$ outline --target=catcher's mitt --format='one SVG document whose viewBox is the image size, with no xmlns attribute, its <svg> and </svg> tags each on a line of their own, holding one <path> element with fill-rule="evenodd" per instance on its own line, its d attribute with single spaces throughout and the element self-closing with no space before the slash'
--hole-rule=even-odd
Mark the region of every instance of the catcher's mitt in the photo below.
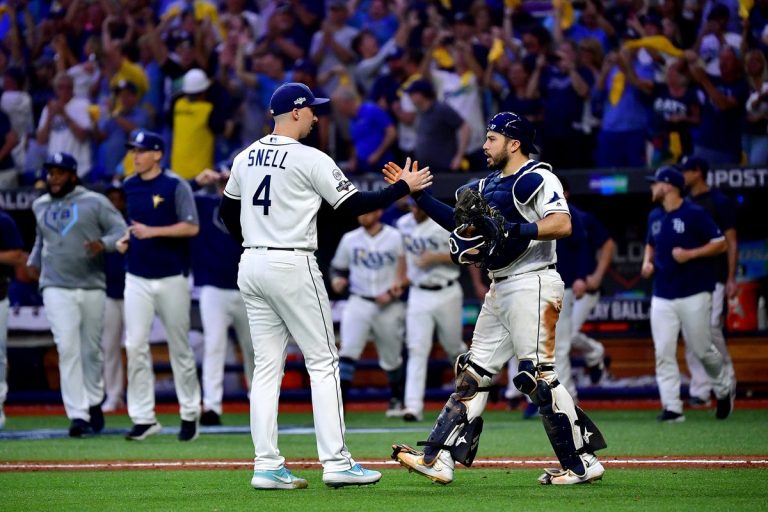
<svg viewBox="0 0 768 512">
<path fill-rule="evenodd" d="M 459 194 L 453 215 L 458 226 L 451 236 L 451 253 L 457 263 L 486 266 L 489 259 L 501 251 L 505 237 L 505 218 L 496 210 L 490 206 L 479 191 L 468 187 Z"/>
</svg>

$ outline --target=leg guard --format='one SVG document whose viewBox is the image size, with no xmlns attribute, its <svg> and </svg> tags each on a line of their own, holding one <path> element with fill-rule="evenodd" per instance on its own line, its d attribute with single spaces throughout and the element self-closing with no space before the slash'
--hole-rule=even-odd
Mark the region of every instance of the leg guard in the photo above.
<svg viewBox="0 0 768 512">
<path fill-rule="evenodd" d="M 575 406 L 578 418 L 576 425 L 579 426 L 582 435 L 583 443 L 584 443 L 580 451 L 582 453 L 593 453 L 599 450 L 606 448 L 607 444 L 602 434 L 598 428 L 580 407 Z"/>
<path fill-rule="evenodd" d="M 552 385 L 543 380 L 539 380 L 537 388 L 537 399 L 545 430 L 555 453 L 564 469 L 573 471 L 576 475 L 583 475 L 587 472 L 580 454 L 580 450 L 582 443 L 574 439 L 574 429 L 568 416 L 561 412 L 555 412 L 553 395 L 552 390 L 561 384 L 555 380 Z"/>
<path fill-rule="evenodd" d="M 512 379 L 514 385 L 519 391 L 527 395 L 532 395 L 536 389 L 537 385 L 535 364 L 529 360 L 524 360 L 519 362 L 518 367 L 518 373 Z"/>
<path fill-rule="evenodd" d="M 457 373 L 456 382 L 456 391 L 452 394 L 439 416 L 427 441 L 418 443 L 419 446 L 424 446 L 424 464 L 428 466 L 434 463 L 441 450 L 449 450 L 453 459 L 466 466 L 470 466 L 477 452 L 483 421 L 479 415 L 469 421 L 467 411 L 467 402 L 475 398 L 478 393 L 488 391 L 492 375 L 487 371 L 471 362 L 469 354 L 463 354 L 457 358 L 455 369 Z"/>
<path fill-rule="evenodd" d="M 402 402 L 404 395 L 404 374 L 403 367 L 401 366 L 396 369 L 386 372 L 391 392 L 391 397 Z"/>
</svg>

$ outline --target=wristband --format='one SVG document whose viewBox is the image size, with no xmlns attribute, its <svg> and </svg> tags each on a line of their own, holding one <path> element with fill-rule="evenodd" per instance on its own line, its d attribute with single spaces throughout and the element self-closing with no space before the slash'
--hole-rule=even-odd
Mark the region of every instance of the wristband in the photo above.
<svg viewBox="0 0 768 512">
<path fill-rule="evenodd" d="M 507 225 L 508 227 L 508 232 L 511 237 L 521 239 L 535 240 L 538 236 L 538 227 L 536 223 L 512 223 Z"/>
</svg>

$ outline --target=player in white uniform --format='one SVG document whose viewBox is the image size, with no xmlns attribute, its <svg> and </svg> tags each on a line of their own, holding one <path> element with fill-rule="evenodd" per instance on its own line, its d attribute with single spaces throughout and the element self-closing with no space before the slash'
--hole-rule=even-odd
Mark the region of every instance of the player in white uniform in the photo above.
<svg viewBox="0 0 768 512">
<path fill-rule="evenodd" d="M 606 446 L 602 436 L 593 423 L 574 403 L 564 386 L 559 384 L 555 370 L 555 327 L 563 300 L 564 284 L 554 267 L 556 261 L 555 240 L 570 235 L 571 222 L 561 186 L 548 164 L 529 159 L 536 131 L 524 117 L 504 111 L 490 119 L 484 150 L 491 168 L 496 169 L 488 177 L 459 189 L 461 199 L 478 195 L 504 219 L 486 215 L 471 225 L 477 232 L 464 231 L 469 225 L 457 225 L 453 208 L 424 193 L 417 197 L 418 205 L 444 228 L 453 230 L 450 240 L 452 254 L 458 263 L 477 263 L 488 269 L 492 282 L 477 321 L 470 350 L 456 360 L 456 389 L 442 410 L 421 452 L 406 445 L 394 445 L 393 457 L 409 469 L 438 483 L 447 484 L 453 480 L 455 461 L 470 466 L 476 454 L 482 427 L 481 415 L 486 405 L 492 379 L 514 354 L 519 360 L 519 371 L 514 380 L 519 389 L 530 396 L 539 405 L 545 429 L 563 469 L 547 469 L 539 478 L 539 483 L 565 485 L 583 483 L 603 478 L 604 469 L 593 452 Z M 384 174 L 389 182 L 401 173 L 395 166 L 388 165 Z"/>
<path fill-rule="evenodd" d="M 316 98 L 305 84 L 287 83 L 278 88 L 271 98 L 270 109 L 275 121 L 274 131 L 243 150 L 235 159 L 220 208 L 222 219 L 233 237 L 243 240 L 244 251 L 240 264 L 238 282 L 248 313 L 255 356 L 254 373 L 251 391 L 251 429 L 255 450 L 254 475 L 250 483 L 256 489 L 287 489 L 306 488 L 307 481 L 292 474 L 285 466 L 277 446 L 277 418 L 279 394 L 289 337 L 293 336 L 302 351 L 310 378 L 318 454 L 323 467 L 323 482 L 330 487 L 376 483 L 382 477 L 379 472 L 367 470 L 354 461 L 345 444 L 345 428 L 339 380 L 338 354 L 336 349 L 329 301 L 314 254 L 317 247 L 316 216 L 322 200 L 344 213 L 357 215 L 383 207 L 412 191 L 422 190 L 432 184 L 429 169 L 410 169 L 398 183 L 377 192 L 358 192 L 329 156 L 297 142 L 308 135 L 317 120 L 312 108 L 329 100 Z"/>
<path fill-rule="evenodd" d="M 419 421 L 423 418 L 424 400 L 428 362 L 435 330 L 439 340 L 452 362 L 468 348 L 462 339 L 462 314 L 463 292 L 458 280 L 460 272 L 459 268 L 451 259 L 448 244 L 450 233 L 426 215 L 415 203 L 411 208 L 411 213 L 399 218 L 396 224 L 403 236 L 406 253 L 407 284 L 410 286 L 406 319 L 406 341 L 408 356 L 406 368 L 404 421 Z"/>
<path fill-rule="evenodd" d="M 331 264 L 333 275 L 331 285 L 336 293 L 343 293 L 348 287 L 350 295 L 342 314 L 340 332 L 339 362 L 342 396 L 346 404 L 357 362 L 372 334 L 376 344 L 380 366 L 387 374 L 391 392 L 389 407 L 386 413 L 386 417 L 398 417 L 403 415 L 403 385 L 402 352 L 404 341 L 405 307 L 400 298 L 398 275 L 398 266 L 403 254 L 402 238 L 397 230 L 380 222 L 383 211 L 380 209 L 357 217 L 361 227 L 343 235 Z"/>
</svg>

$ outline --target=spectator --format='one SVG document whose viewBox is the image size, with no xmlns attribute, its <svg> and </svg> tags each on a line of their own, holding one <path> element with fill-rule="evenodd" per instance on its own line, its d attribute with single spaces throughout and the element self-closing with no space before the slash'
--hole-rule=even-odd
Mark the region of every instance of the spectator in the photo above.
<svg viewBox="0 0 768 512">
<path fill-rule="evenodd" d="M 587 38 L 594 38 L 599 41 L 604 51 L 608 51 L 610 47 L 609 37 L 614 34 L 613 28 L 603 16 L 603 8 L 599 0 L 587 0 L 577 22 L 572 25 L 569 29 L 565 31 L 565 36 L 576 44 Z M 561 25 L 560 18 L 562 11 L 557 8 L 556 12 L 554 29 L 556 33 L 561 29 Z"/>
<path fill-rule="evenodd" d="M 540 98 L 529 98 L 527 91 L 527 86 L 530 79 L 530 73 L 525 67 L 523 63 L 518 61 L 510 63 L 506 76 L 509 86 L 502 94 L 499 107 L 499 111 L 510 111 L 526 117 L 530 121 L 537 124 L 541 121 L 541 117 L 542 104 Z"/>
<path fill-rule="evenodd" d="M 347 74 L 351 74 L 355 55 L 352 44 L 359 31 L 348 24 L 349 12 L 346 5 L 346 0 L 329 0 L 327 17 L 320 30 L 313 35 L 310 50 L 310 57 L 318 65 L 318 72 L 321 76 L 338 67 L 342 66 Z M 329 81 L 322 83 L 323 87 L 332 94 L 339 85 L 338 73 L 329 74 Z"/>
<path fill-rule="evenodd" d="M 470 127 L 453 108 L 445 103 L 437 101 L 435 91 L 431 82 L 424 80 L 415 80 L 405 91 L 410 97 L 418 113 L 416 123 L 416 143 L 414 149 L 415 159 L 428 165 L 433 173 L 456 171 L 460 169 L 460 165 L 468 145 L 470 134 Z"/>
<path fill-rule="evenodd" d="M 328 151 L 331 127 L 330 118 L 330 112 L 327 105 L 323 104 L 315 108 L 315 114 L 318 120 L 308 136 L 302 139 L 302 144 L 319 149 L 324 152 Z M 301 59 L 295 63 L 292 72 L 292 81 L 302 83 L 308 86 L 315 97 L 328 97 L 323 88 L 318 85 L 317 74 L 317 68 L 310 59 Z M 245 139 L 249 143 L 254 139 Z"/>
<path fill-rule="evenodd" d="M 354 14 L 350 21 L 350 25 L 360 30 L 364 30 L 370 32 L 375 38 L 380 46 L 393 37 L 399 26 L 398 19 L 390 10 L 389 4 L 389 0 L 369 0 L 367 9 L 363 9 L 359 8 L 360 0 L 353 0 L 350 4 L 350 9 Z"/>
<path fill-rule="evenodd" d="M 345 170 L 352 173 L 361 173 L 378 172 L 388 162 L 393 158 L 390 148 L 394 143 L 397 137 L 394 125 L 386 112 L 373 102 L 363 101 L 351 87 L 343 86 L 337 89 L 333 96 L 333 105 L 340 117 L 350 120 L 349 131 L 352 147 L 352 152 L 348 160 Z"/>
<path fill-rule="evenodd" d="M 706 66 L 706 73 L 712 76 L 721 76 L 720 63 L 719 55 L 721 50 L 724 46 L 729 46 L 735 49 L 740 49 L 742 44 L 742 37 L 740 33 L 728 30 L 730 14 L 729 8 L 725 4 L 717 3 L 711 9 L 706 16 L 706 22 L 702 29 L 693 49 L 700 55 Z"/>
<path fill-rule="evenodd" d="M 19 137 L 12 127 L 8 116 L 2 111 L 0 111 L 0 190 L 16 188 L 18 181 L 18 173 L 12 155 L 12 151 L 19 141 Z"/>
<path fill-rule="evenodd" d="M 172 115 L 173 121 L 173 140 L 171 152 L 171 166 L 178 175 L 185 179 L 192 179 L 204 169 L 213 167 L 215 135 L 224 132 L 229 121 L 229 109 L 223 96 L 213 86 L 210 80 L 201 69 L 192 69 L 184 75 L 182 89 L 184 95 L 174 103 Z"/>
<path fill-rule="evenodd" d="M 20 175 L 24 170 L 24 165 L 26 158 L 26 150 L 28 137 L 34 130 L 34 125 L 31 96 L 24 90 L 25 75 L 22 69 L 14 67 L 6 70 L 3 76 L 3 91 L 0 100 L 0 109 L 7 114 L 12 128 L 19 138 L 18 144 L 10 151 L 17 171 Z"/>
<path fill-rule="evenodd" d="M 138 128 L 146 128 L 149 123 L 148 115 L 139 105 L 138 89 L 133 82 L 120 81 L 115 88 L 116 103 L 112 111 L 106 112 L 104 118 L 100 120 L 96 130 L 95 137 L 100 144 L 99 149 L 100 156 L 104 166 L 104 178 L 109 178 L 115 175 L 122 175 L 127 176 L 133 173 L 132 159 L 126 159 L 126 144 L 132 131 Z"/>
<path fill-rule="evenodd" d="M 59 73 L 54 80 L 55 99 L 50 100 L 42 112 L 37 132 L 37 141 L 43 145 L 47 144 L 47 151 L 50 155 L 61 152 L 71 154 L 77 162 L 77 170 L 79 178 L 85 176 L 91 171 L 91 132 L 92 126 L 89 111 L 89 104 L 87 100 L 74 97 L 73 92 L 74 83 L 71 77 L 64 73 Z"/>
<path fill-rule="evenodd" d="M 726 45 L 720 52 L 719 58 L 720 66 L 720 76 L 708 75 L 700 65 L 698 56 L 692 51 L 686 51 L 686 57 L 693 79 L 701 86 L 704 95 L 700 128 L 694 138 L 694 152 L 712 165 L 735 164 L 740 163 L 742 150 L 741 143 L 745 105 L 749 95 L 749 86 L 742 76 L 743 67 L 734 49 Z"/>
<path fill-rule="evenodd" d="M 765 164 L 768 160 L 768 72 L 765 55 L 759 50 L 753 49 L 746 54 L 745 67 L 750 89 L 750 93 L 746 107 L 747 112 L 743 142 L 743 148 L 746 154 L 748 164 L 756 166 Z"/>
<path fill-rule="evenodd" d="M 590 70 L 577 65 L 575 49 L 571 41 L 563 41 L 558 46 L 557 52 L 551 55 L 539 54 L 536 60 L 536 65 L 528 85 L 528 95 L 532 98 L 541 98 L 543 103 L 544 123 L 542 129 L 542 158 L 547 161 L 556 169 L 564 169 L 590 167 L 592 160 L 591 155 L 584 151 L 585 139 L 584 134 L 573 126 L 582 119 L 585 100 L 589 95 L 594 82 Z"/>
<path fill-rule="evenodd" d="M 278 2 L 274 11 L 268 20 L 266 31 L 258 41 L 255 50 L 257 54 L 261 54 L 268 50 L 282 56 L 284 68 L 289 68 L 292 63 L 306 55 L 309 47 L 310 39 L 309 33 L 295 17 L 300 16 L 291 3 L 284 0 Z"/>
</svg>

